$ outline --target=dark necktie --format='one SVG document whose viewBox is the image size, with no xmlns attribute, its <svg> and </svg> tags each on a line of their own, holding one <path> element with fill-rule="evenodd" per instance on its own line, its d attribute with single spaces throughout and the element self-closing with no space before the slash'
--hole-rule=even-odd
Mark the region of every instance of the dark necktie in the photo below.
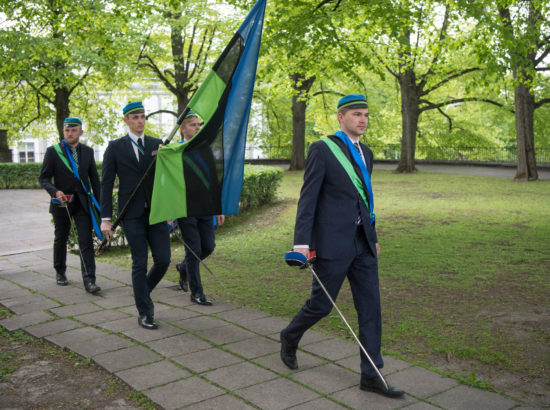
<svg viewBox="0 0 550 410">
<path fill-rule="evenodd" d="M 78 168 L 79 163 L 78 156 L 77 148 L 76 147 L 74 148 L 70 148 L 72 157 L 75 162 L 75 163 Z"/>
<path fill-rule="evenodd" d="M 138 148 L 138 154 L 139 152 L 138 158 L 139 156 L 139 162 L 142 163 L 144 158 L 144 147 L 143 143 L 142 138 L 138 138 L 138 144 L 140 148 L 139 150 Z"/>
</svg>

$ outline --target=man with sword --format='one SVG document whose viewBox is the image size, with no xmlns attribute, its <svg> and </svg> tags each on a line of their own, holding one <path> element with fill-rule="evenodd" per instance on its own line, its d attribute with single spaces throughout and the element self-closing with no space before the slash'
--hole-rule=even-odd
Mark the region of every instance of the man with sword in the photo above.
<svg viewBox="0 0 550 410">
<path fill-rule="evenodd" d="M 100 287 L 96 284 L 95 263 L 92 234 L 92 226 L 99 228 L 98 221 L 100 183 L 96 166 L 93 149 L 79 142 L 79 138 L 83 133 L 81 120 L 74 117 L 64 119 L 63 130 L 64 139 L 58 144 L 48 147 L 43 162 L 39 178 L 39 182 L 52 198 L 50 209 L 53 218 L 55 230 L 54 235 L 53 260 L 57 284 L 61 286 L 69 285 L 66 275 L 66 262 L 67 242 L 72 226 L 73 218 L 78 234 L 78 244 L 81 262 L 82 277 L 86 291 L 93 294 L 100 291 Z M 68 204 L 68 198 L 72 199 Z M 97 233 L 101 234 L 98 228 Z"/>
<path fill-rule="evenodd" d="M 302 254 L 305 259 L 310 259 L 315 251 L 316 258 L 313 265 L 316 276 L 313 281 L 310 298 L 280 335 L 281 343 L 281 360 L 291 369 L 298 369 L 296 351 L 301 338 L 307 330 L 330 312 L 345 278 L 349 280 L 358 317 L 361 350 L 361 373 L 360 388 L 390 397 L 401 397 L 405 393 L 388 385 L 378 370 L 384 366 L 381 351 L 381 331 L 382 325 L 378 273 L 378 256 L 380 249 L 376 235 L 372 188 L 370 180 L 373 164 L 373 155 L 370 149 L 359 142 L 359 137 L 365 133 L 368 124 L 369 114 L 367 99 L 361 94 L 350 94 L 340 99 L 337 105 L 337 115 L 341 130 L 332 135 L 312 144 L 308 153 L 303 186 L 301 190 L 296 219 L 293 251 Z"/>
</svg>

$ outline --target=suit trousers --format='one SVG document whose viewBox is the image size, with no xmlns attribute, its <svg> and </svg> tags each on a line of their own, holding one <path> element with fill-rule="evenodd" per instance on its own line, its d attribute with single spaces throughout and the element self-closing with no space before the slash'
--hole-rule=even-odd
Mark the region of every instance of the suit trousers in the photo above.
<svg viewBox="0 0 550 410">
<path fill-rule="evenodd" d="M 180 227 L 183 239 L 186 245 L 186 254 L 183 263 L 186 270 L 190 289 L 192 293 L 198 295 L 203 294 L 203 289 L 200 274 L 200 262 L 187 248 L 188 245 L 194 253 L 202 260 L 209 256 L 213 251 L 215 247 L 215 236 L 212 216 L 204 217 L 189 217 L 177 219 Z"/>
<path fill-rule="evenodd" d="M 383 368 L 383 361 L 381 353 L 381 341 L 382 327 L 378 272 L 378 261 L 370 251 L 363 229 L 357 229 L 355 236 L 353 252 L 351 258 L 331 260 L 317 258 L 313 267 L 316 273 L 332 298 L 335 301 L 345 278 L 349 280 L 355 308 L 357 312 L 359 328 L 359 339 L 378 368 Z M 283 331 L 283 335 L 290 346 L 297 347 L 301 338 L 307 330 L 321 319 L 329 314 L 332 309 L 332 304 L 321 287 L 314 278 L 310 298 L 290 323 Z M 361 350 L 361 375 L 368 378 L 377 377 L 376 372 Z"/>
<path fill-rule="evenodd" d="M 150 296 L 151 292 L 161 280 L 169 267 L 170 261 L 170 241 L 168 224 L 164 222 L 152 225 L 148 224 L 149 212 L 146 210 L 143 216 L 139 218 L 125 218 L 122 223 L 123 229 L 130 248 L 132 259 L 132 282 L 136 307 L 140 315 L 153 314 L 151 310 L 153 305 Z M 148 245 L 150 247 L 153 259 L 153 265 L 147 272 L 148 250 Z"/>
<path fill-rule="evenodd" d="M 96 269 L 92 233 L 92 225 L 90 217 L 82 207 L 81 202 L 77 199 L 69 205 L 69 211 L 73 219 L 78 237 L 78 244 L 81 255 L 80 259 L 82 276 L 84 284 L 92 283 L 96 283 L 95 271 Z M 66 266 L 67 244 L 71 229 L 71 221 L 65 209 L 60 208 L 52 215 L 54 222 L 54 234 L 53 261 L 54 268 L 58 274 L 66 274 Z"/>
</svg>

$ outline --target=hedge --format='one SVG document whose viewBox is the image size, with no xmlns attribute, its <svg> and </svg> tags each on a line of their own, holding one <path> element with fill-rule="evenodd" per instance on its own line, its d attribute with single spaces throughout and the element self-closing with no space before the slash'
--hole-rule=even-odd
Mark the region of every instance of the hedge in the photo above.
<svg viewBox="0 0 550 410">
<path fill-rule="evenodd" d="M 243 187 L 241 196 L 240 209 L 250 209 L 274 201 L 276 197 L 276 192 L 283 175 L 283 170 L 277 167 L 254 165 L 245 165 Z M 42 163 L 0 163 L 0 189 L 41 189 L 38 179 Z M 101 176 L 101 163 L 97 163 L 98 171 Z"/>
</svg>

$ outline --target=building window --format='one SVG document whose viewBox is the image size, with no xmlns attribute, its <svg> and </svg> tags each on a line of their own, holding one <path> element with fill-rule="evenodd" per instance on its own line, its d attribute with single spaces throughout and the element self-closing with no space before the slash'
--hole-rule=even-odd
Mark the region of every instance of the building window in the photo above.
<svg viewBox="0 0 550 410">
<path fill-rule="evenodd" d="M 23 143 L 19 150 L 19 162 L 35 162 L 34 143 Z"/>
</svg>

